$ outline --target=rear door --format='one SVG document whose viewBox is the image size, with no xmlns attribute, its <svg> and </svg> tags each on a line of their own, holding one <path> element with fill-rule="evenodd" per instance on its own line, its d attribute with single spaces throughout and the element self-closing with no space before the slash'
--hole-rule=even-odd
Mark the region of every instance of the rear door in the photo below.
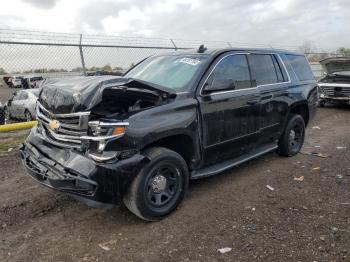
<svg viewBox="0 0 350 262">
<path fill-rule="evenodd" d="M 260 128 L 260 134 L 257 146 L 261 146 L 265 144 L 276 142 L 280 135 L 284 119 L 288 109 L 288 94 L 287 90 L 290 84 L 290 80 L 286 70 L 278 54 L 252 53 L 248 56 L 253 80 L 255 82 L 260 94 L 260 120 L 259 124 Z"/>
<path fill-rule="evenodd" d="M 198 98 L 200 106 L 202 126 L 202 136 L 204 156 L 203 155 L 204 166 L 214 164 L 239 156 L 252 150 L 254 143 L 257 141 L 259 128 L 259 114 L 260 110 L 259 99 L 259 92 L 252 82 L 246 53 L 227 53 L 219 57 L 210 69 L 208 74 L 204 78 Z M 233 85 L 229 88 L 225 90 L 221 90 L 220 83 L 227 83 L 232 81 Z"/>
</svg>

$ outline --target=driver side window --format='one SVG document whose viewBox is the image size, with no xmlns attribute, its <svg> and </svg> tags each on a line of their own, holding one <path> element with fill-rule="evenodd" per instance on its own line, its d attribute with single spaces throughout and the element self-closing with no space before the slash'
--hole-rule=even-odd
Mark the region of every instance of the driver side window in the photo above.
<svg viewBox="0 0 350 262">
<path fill-rule="evenodd" d="M 209 79 L 209 83 L 212 85 L 219 81 L 232 81 L 233 85 L 232 86 L 232 90 L 236 90 L 248 88 L 252 87 L 249 68 L 247 59 L 245 55 L 236 54 L 238 55 L 230 55 L 223 58 L 216 66 Z"/>
</svg>

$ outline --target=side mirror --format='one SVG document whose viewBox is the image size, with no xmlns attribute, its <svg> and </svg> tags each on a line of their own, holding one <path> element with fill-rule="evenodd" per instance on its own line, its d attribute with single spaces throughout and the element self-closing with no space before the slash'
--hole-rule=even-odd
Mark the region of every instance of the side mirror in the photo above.
<svg viewBox="0 0 350 262">
<path fill-rule="evenodd" d="M 233 90 L 235 89 L 235 85 L 233 80 L 231 79 L 222 79 L 214 78 L 211 84 L 207 83 L 205 83 L 204 90 L 207 93 L 220 91 Z"/>
</svg>

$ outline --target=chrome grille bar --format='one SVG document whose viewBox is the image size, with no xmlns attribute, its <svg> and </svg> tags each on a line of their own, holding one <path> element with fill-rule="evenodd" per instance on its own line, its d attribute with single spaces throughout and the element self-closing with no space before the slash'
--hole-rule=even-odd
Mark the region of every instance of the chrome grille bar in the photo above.
<svg viewBox="0 0 350 262">
<path fill-rule="evenodd" d="M 55 114 L 44 108 L 38 101 L 36 111 L 38 120 L 42 125 L 47 138 L 50 138 L 50 141 L 54 140 L 58 141 L 61 145 L 65 145 L 69 147 L 74 146 L 79 146 L 82 142 L 80 138 L 87 135 L 88 119 L 90 112 L 84 112 L 65 114 Z M 59 122 L 59 127 L 55 130 L 50 129 L 50 122 L 55 120 Z"/>
<path fill-rule="evenodd" d="M 346 84 L 348 85 L 334 84 L 335 85 L 329 84 L 319 84 L 320 87 L 326 95 L 331 96 L 340 96 L 338 95 L 350 96 L 350 85 Z M 339 91 L 337 90 L 340 89 Z"/>
</svg>

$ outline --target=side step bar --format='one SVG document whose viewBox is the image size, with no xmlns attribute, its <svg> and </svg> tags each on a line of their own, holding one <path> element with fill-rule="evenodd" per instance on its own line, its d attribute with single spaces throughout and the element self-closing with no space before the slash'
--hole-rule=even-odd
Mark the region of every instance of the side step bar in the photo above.
<svg viewBox="0 0 350 262">
<path fill-rule="evenodd" d="M 273 144 L 269 144 L 253 151 L 248 154 L 243 155 L 239 157 L 216 164 L 212 166 L 208 167 L 198 170 L 192 171 L 190 179 L 197 179 L 215 175 L 233 167 L 243 163 L 250 160 L 258 157 L 274 150 L 278 147 L 274 142 Z"/>
</svg>

